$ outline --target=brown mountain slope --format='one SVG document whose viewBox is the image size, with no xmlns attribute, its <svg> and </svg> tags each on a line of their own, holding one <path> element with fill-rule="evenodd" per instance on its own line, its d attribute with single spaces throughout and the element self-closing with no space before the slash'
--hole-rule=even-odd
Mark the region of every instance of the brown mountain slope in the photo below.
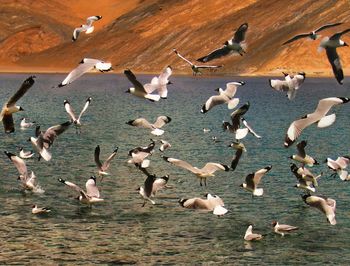
<svg viewBox="0 0 350 266">
<path fill-rule="evenodd" d="M 0 37 L 5 36 L 0 43 L 1 68 L 6 69 L 10 66 L 5 59 L 9 54 L 14 68 L 18 70 L 68 71 L 84 57 L 97 58 L 112 61 L 117 72 L 127 68 L 142 72 L 158 72 L 166 65 L 172 65 L 177 73 L 191 73 L 191 69 L 172 52 L 172 48 L 176 48 L 185 56 L 193 61 L 220 46 L 227 40 L 231 38 L 235 29 L 245 22 L 250 23 L 247 35 L 247 53 L 243 56 L 227 56 L 212 62 L 216 64 L 223 64 L 224 68 L 218 70 L 216 74 L 247 74 L 280 73 L 281 69 L 319 74 L 331 74 L 331 69 L 324 51 L 318 54 L 317 49 L 319 41 L 300 40 L 288 45 L 280 45 L 295 34 L 310 31 L 325 23 L 341 21 L 345 24 L 320 33 L 326 37 L 350 26 L 350 6 L 347 0 L 332 1 L 326 0 L 310 1 L 302 0 L 298 1 L 252 0 L 248 1 L 200 0 L 186 0 L 171 1 L 161 0 L 131 1 L 101 1 L 92 5 L 83 0 L 75 1 L 39 1 L 24 0 L 19 2 L 35 3 L 34 13 L 29 20 L 28 8 L 22 7 L 6 7 L 21 12 L 21 19 L 12 26 L 20 27 L 21 23 L 29 23 L 19 32 L 15 32 L 16 38 L 9 33 L 10 26 L 5 27 L 5 33 L 1 32 Z M 72 43 L 70 38 L 74 26 L 79 25 L 88 15 L 97 15 L 96 11 L 104 17 L 91 35 L 82 34 L 76 43 Z M 346 68 L 350 63 L 349 47 L 338 48 L 346 72 L 350 73 Z M 343 36 L 344 40 L 350 42 L 350 36 Z M 15 42 L 17 52 L 13 52 Z"/>
</svg>

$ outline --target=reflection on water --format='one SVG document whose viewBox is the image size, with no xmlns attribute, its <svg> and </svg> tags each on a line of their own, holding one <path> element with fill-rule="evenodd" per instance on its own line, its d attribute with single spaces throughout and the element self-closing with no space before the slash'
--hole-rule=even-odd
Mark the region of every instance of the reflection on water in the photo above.
<svg viewBox="0 0 350 266">
<path fill-rule="evenodd" d="M 37 82 L 20 102 L 26 112 L 14 115 L 17 126 L 22 115 L 38 122 L 45 129 L 55 124 L 69 120 L 62 103 L 65 99 L 69 100 L 75 110 L 80 110 L 88 97 L 92 97 L 91 105 L 82 119 L 82 134 L 76 134 L 74 127 L 62 134 L 52 148 L 53 158 L 50 162 L 27 160 L 28 168 L 34 171 L 41 186 L 45 193 L 22 192 L 16 180 L 18 173 L 3 152 L 0 161 L 0 210 L 1 264 L 120 264 L 245 264 L 326 263 L 330 262 L 339 264 L 350 258 L 345 249 L 350 239 L 347 184 L 331 178 L 325 165 L 312 167 L 315 173 L 324 172 L 317 192 L 337 200 L 337 226 L 330 226 L 320 212 L 305 205 L 300 198 L 301 191 L 293 188 L 296 181 L 289 169 L 289 156 L 296 152 L 295 145 L 288 149 L 283 148 L 284 134 L 291 121 L 314 110 L 320 98 L 335 96 L 349 96 L 348 89 L 335 85 L 334 79 L 308 79 L 297 95 L 295 101 L 291 102 L 282 94 L 271 90 L 266 78 L 211 78 L 173 77 L 167 100 L 151 103 L 124 93 L 129 84 L 124 76 L 112 75 L 86 75 L 69 86 L 58 89 L 51 89 L 51 85 L 59 83 L 64 75 L 37 75 Z M 138 146 L 145 146 L 153 136 L 146 130 L 134 128 L 125 124 L 128 120 L 143 117 L 151 121 L 160 115 L 169 115 L 173 121 L 164 127 L 166 132 L 161 138 L 169 141 L 173 146 L 164 153 L 168 156 L 183 159 L 200 168 L 209 161 L 229 164 L 234 152 L 228 145 L 232 140 L 232 136 L 221 130 L 221 121 L 229 119 L 230 112 L 226 106 L 218 106 L 204 115 L 200 113 L 201 106 L 218 86 L 224 87 L 227 81 L 246 80 L 246 85 L 238 89 L 237 94 L 243 104 L 249 100 L 252 105 L 245 118 L 262 137 L 261 141 L 249 135 L 244 141 L 246 149 L 235 172 L 217 172 L 215 177 L 209 178 L 207 187 L 200 187 L 195 176 L 162 160 L 158 148 L 150 158 L 151 164 L 149 171 L 158 175 L 169 174 L 171 188 L 160 192 L 155 199 L 156 205 L 147 204 L 142 208 L 143 201 L 135 190 L 144 182 L 145 176 L 133 166 L 127 163 L 129 150 Z M 308 139 L 307 152 L 320 161 L 348 153 L 349 118 L 350 105 L 336 107 L 337 121 L 332 127 L 321 129 L 312 126 L 304 131 L 301 139 Z M 87 179 L 96 172 L 93 156 L 95 145 L 101 145 L 103 159 L 118 146 L 118 153 L 110 168 L 110 174 L 99 185 L 104 202 L 91 208 L 81 205 L 75 198 L 75 193 L 56 180 L 61 178 L 71 181 L 83 187 Z M 201 197 L 208 192 L 219 195 L 224 201 L 229 212 L 223 217 L 217 218 L 211 214 L 182 209 L 178 203 L 179 198 Z M 274 167 L 263 179 L 264 197 L 253 197 L 239 187 L 246 175 L 270 164 Z M 12 135 L 1 134 L 1 150 L 16 152 L 17 146 L 24 146 L 26 151 L 31 148 L 27 139 L 34 134 L 34 129 L 18 130 Z M 1 75 L 1 93 L 3 101 L 21 84 L 27 75 Z M 272 219 L 298 226 L 300 230 L 294 234 L 283 237 L 273 234 L 270 227 Z M 242 239 L 248 224 L 253 224 L 256 231 L 265 235 L 261 241 L 248 243 Z M 30 214 L 33 203 L 50 208 L 52 212 L 44 217 Z M 144 76 L 140 79 L 145 82 L 150 80 L 151 76 Z M 222 142 L 212 142 L 212 136 L 216 136 Z M 211 133 L 204 133 L 202 128 L 211 128 Z"/>
</svg>

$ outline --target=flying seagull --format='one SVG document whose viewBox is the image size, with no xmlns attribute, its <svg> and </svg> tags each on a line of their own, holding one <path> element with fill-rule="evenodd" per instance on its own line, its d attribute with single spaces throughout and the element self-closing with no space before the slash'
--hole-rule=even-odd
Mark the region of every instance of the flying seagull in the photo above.
<svg viewBox="0 0 350 266">
<path fill-rule="evenodd" d="M 202 69 L 215 69 L 223 67 L 220 64 L 219 66 L 213 65 L 196 65 L 194 64 L 190 61 L 184 57 L 174 48 L 173 50 L 178 57 L 179 57 L 190 65 L 192 70 L 192 73 L 194 76 L 198 74 L 202 74 L 203 73 L 199 70 Z"/>
<path fill-rule="evenodd" d="M 283 45 L 287 44 L 300 39 L 303 38 L 309 38 L 312 40 L 316 40 L 320 35 L 316 34 L 319 32 L 328 28 L 329 28 L 343 24 L 344 23 L 332 23 L 330 24 L 326 24 L 320 27 L 315 30 L 308 33 L 305 33 L 299 34 L 293 37 L 282 44 Z"/>
<path fill-rule="evenodd" d="M 23 159 L 27 159 L 31 158 L 36 154 L 32 151 L 24 151 L 24 149 L 25 148 L 21 147 L 18 149 L 20 150 L 19 157 Z"/>
<path fill-rule="evenodd" d="M 145 91 L 150 94 L 151 93 L 156 90 L 162 99 L 167 99 L 168 89 L 167 90 L 167 85 L 172 84 L 172 82 L 168 80 L 172 73 L 172 69 L 171 66 L 168 66 L 163 69 L 161 74 L 157 77 L 153 77 L 150 83 L 145 84 L 144 87 Z"/>
<path fill-rule="evenodd" d="M 144 118 L 140 118 L 126 122 L 126 124 L 137 127 L 151 129 L 151 134 L 158 136 L 162 135 L 164 132 L 165 131 L 159 128 L 161 128 L 166 124 L 170 122 L 171 122 L 172 119 L 169 117 L 164 115 L 162 116 L 157 117 L 156 121 L 152 124 L 149 122 Z"/>
<path fill-rule="evenodd" d="M 29 128 L 35 125 L 36 123 L 35 121 L 31 122 L 27 122 L 26 119 L 26 118 L 21 118 L 20 126 L 22 130 L 23 129 Z"/>
<path fill-rule="evenodd" d="M 180 205 L 185 208 L 191 209 L 195 209 L 205 211 L 212 211 L 214 215 L 221 216 L 227 213 L 229 211 L 225 208 L 224 207 L 224 203 L 220 197 L 216 195 L 207 194 L 205 199 L 200 198 L 196 197 L 196 198 L 185 199 L 183 198 L 179 200 Z"/>
<path fill-rule="evenodd" d="M 245 35 L 248 28 L 248 24 L 244 22 L 237 30 L 234 35 L 232 39 L 226 41 L 222 47 L 213 51 L 207 55 L 198 59 L 197 60 L 197 61 L 202 62 L 208 62 L 212 60 L 229 54 L 236 53 L 240 54 L 242 57 L 245 52 L 244 50 L 245 46 Z"/>
<path fill-rule="evenodd" d="M 248 133 L 252 134 L 254 136 L 259 139 L 262 137 L 256 133 L 242 116 L 241 119 L 241 120 L 244 126 L 243 128 L 240 128 L 236 130 L 235 134 L 235 138 L 236 140 L 240 140 L 246 137 Z M 226 127 L 229 128 L 229 125 Z"/>
<path fill-rule="evenodd" d="M 162 140 L 160 140 L 161 144 L 161 145 L 159 149 L 162 153 L 163 152 L 167 149 L 171 147 L 171 145 L 168 141 Z"/>
<path fill-rule="evenodd" d="M 134 87 L 129 88 L 126 92 L 126 93 L 130 93 L 136 96 L 141 98 L 145 98 L 153 102 L 155 101 L 159 101 L 160 99 L 160 95 L 158 94 L 154 94 L 148 93 L 143 85 L 137 80 L 135 75 L 134 74 L 130 69 L 126 69 L 125 71 L 124 69 L 124 73 L 128 79 L 133 85 Z"/>
<path fill-rule="evenodd" d="M 145 159 L 152 154 L 155 146 L 155 141 L 151 139 L 151 143 L 146 147 L 137 147 L 129 151 L 128 155 L 132 157 L 132 158 L 128 160 L 128 163 L 131 163 L 138 167 L 147 168 L 149 165 L 151 160 Z"/>
<path fill-rule="evenodd" d="M 262 196 L 263 194 L 263 188 L 257 188 L 257 187 L 260 182 L 262 177 L 268 172 L 272 169 L 272 166 L 268 166 L 266 167 L 261 169 L 253 173 L 247 175 L 245 179 L 245 183 L 244 183 L 240 186 L 253 193 L 254 196 Z"/>
<path fill-rule="evenodd" d="M 189 164 L 188 162 L 173 158 L 167 157 L 162 155 L 161 157 L 166 161 L 177 166 L 185 169 L 191 172 L 197 176 L 200 180 L 200 186 L 202 186 L 202 180 L 204 180 L 204 184 L 206 187 L 206 181 L 207 177 L 212 177 L 217 170 L 229 171 L 229 167 L 226 165 L 218 163 L 214 163 L 210 162 L 206 163 L 204 167 L 200 168 L 195 167 Z"/>
<path fill-rule="evenodd" d="M 77 40 L 78 37 L 81 32 L 86 32 L 84 33 L 89 34 L 93 32 L 94 30 L 94 26 L 92 26 L 93 22 L 97 21 L 103 18 L 101 17 L 103 16 L 91 16 L 87 18 L 87 23 L 79 27 L 74 29 L 73 34 L 72 40 L 73 42 Z"/>
<path fill-rule="evenodd" d="M 287 73 L 283 73 L 285 76 L 285 80 L 271 79 L 269 79 L 269 83 L 271 87 L 272 88 L 278 91 L 285 91 L 287 92 L 287 96 L 289 100 L 293 100 L 295 97 L 297 91 L 304 82 L 306 73 L 302 72 L 300 72 L 292 77 L 288 74 Z"/>
<path fill-rule="evenodd" d="M 79 193 L 79 195 L 77 198 L 80 202 L 86 204 L 90 206 L 95 203 L 98 203 L 104 200 L 100 197 L 100 193 L 97 187 L 96 182 L 96 177 L 92 176 L 87 180 L 86 185 L 86 192 L 74 183 L 59 178 L 58 181 L 68 186 L 72 189 Z"/>
<path fill-rule="evenodd" d="M 118 149 L 118 147 L 114 150 L 112 154 L 102 163 L 100 159 L 100 147 L 98 144 L 95 149 L 94 156 L 95 162 L 98 169 L 98 172 L 99 176 L 103 177 L 105 175 L 109 175 L 109 173 L 105 171 L 107 171 L 113 158 L 116 156 Z"/>
<path fill-rule="evenodd" d="M 333 72 L 335 77 L 339 84 L 343 84 L 344 75 L 343 72 L 339 56 L 337 53 L 336 48 L 344 46 L 348 46 L 349 45 L 339 38 L 344 34 L 350 31 L 350 29 L 348 29 L 344 30 L 344 31 L 336 33 L 330 37 L 327 37 L 323 38 L 320 44 L 319 51 L 323 48 L 327 49 L 326 50 L 327 57 L 332 67 Z"/>
<path fill-rule="evenodd" d="M 250 103 L 248 102 L 242 106 L 231 113 L 231 124 L 228 122 L 224 121 L 222 125 L 223 129 L 235 134 L 237 130 L 240 126 L 241 117 L 248 111 L 250 107 Z"/>
<path fill-rule="evenodd" d="M 236 92 L 237 88 L 237 86 L 241 86 L 245 84 L 245 82 L 241 81 L 239 82 L 230 82 L 226 84 L 226 88 L 227 89 L 223 90 L 220 88 L 216 89 L 219 93 L 219 95 L 215 95 L 210 97 L 203 105 L 201 111 L 201 113 L 206 113 L 215 106 L 221 104 L 227 103 L 228 105 L 228 109 L 232 109 L 236 107 L 239 103 L 239 99 L 237 98 L 233 98 Z"/>
<path fill-rule="evenodd" d="M 89 58 L 84 58 L 75 69 L 72 70 L 67 76 L 58 86 L 58 87 L 62 87 L 67 85 L 71 83 L 80 77 L 87 72 L 94 69 L 101 72 L 107 72 L 113 69 L 111 63 L 107 63 L 101 60 Z"/>
<path fill-rule="evenodd" d="M 35 76 L 31 76 L 25 80 L 22 84 L 21 86 L 11 98 L 6 102 L 2 108 L 0 115 L 0 121 L 2 121 L 4 127 L 5 133 L 11 133 L 15 131 L 14 122 L 12 114 L 17 112 L 19 111 L 23 111 L 23 107 L 16 105 L 16 103 L 33 85 L 35 81 L 34 80 Z"/>
<path fill-rule="evenodd" d="M 243 143 L 238 142 L 234 142 L 230 144 L 229 147 L 236 149 L 236 151 L 235 155 L 232 159 L 231 164 L 231 169 L 234 171 L 236 168 L 241 157 L 243 152 L 246 152 L 246 149 Z"/>
<path fill-rule="evenodd" d="M 303 140 L 297 144 L 297 149 L 298 153 L 296 155 L 292 155 L 290 158 L 301 163 L 302 163 L 303 167 L 305 165 L 311 166 L 320 164 L 314 159 L 314 158 L 309 155 L 306 154 L 305 150 L 306 144 L 307 146 L 307 141 Z"/>
<path fill-rule="evenodd" d="M 302 198 L 306 204 L 307 204 L 318 209 L 323 213 L 326 215 L 328 221 L 331 225 L 335 225 L 336 223 L 335 215 L 336 209 L 336 201 L 333 199 L 325 197 L 313 195 L 303 195 Z"/>
<path fill-rule="evenodd" d="M 296 187 L 308 191 L 315 192 L 316 188 L 314 187 L 318 186 L 318 184 L 317 179 L 323 174 L 316 176 L 310 172 L 307 168 L 303 167 L 299 167 L 299 168 L 293 163 L 290 168 L 292 173 L 294 174 L 297 179 L 298 183 L 294 186 Z"/>
<path fill-rule="evenodd" d="M 341 156 L 334 160 L 330 158 L 327 158 L 326 161 L 328 168 L 336 172 L 332 175 L 334 175 L 338 174 L 341 180 L 344 180 L 342 181 L 348 180 L 348 171 L 344 169 L 346 169 L 350 162 L 350 157 L 348 156 Z"/>
<path fill-rule="evenodd" d="M 81 117 L 87 109 L 91 102 L 92 98 L 90 96 L 86 101 L 84 106 L 78 117 L 76 117 L 69 101 L 68 100 L 64 100 L 64 105 L 65 109 L 72 121 L 76 127 L 77 131 L 77 133 L 81 132 L 80 129 L 81 125 L 82 125 L 80 120 L 81 118 Z"/>
<path fill-rule="evenodd" d="M 349 102 L 350 100 L 349 98 L 339 97 L 332 97 L 326 98 L 320 100 L 317 106 L 315 112 L 308 114 L 300 119 L 296 120 L 292 122 L 288 129 L 285 137 L 284 146 L 288 147 L 294 143 L 297 138 L 302 134 L 302 130 L 314 123 L 318 122 L 318 127 L 325 127 L 329 126 L 333 124 L 336 118 L 336 114 L 326 115 L 330 110 L 334 106 Z"/>
</svg>

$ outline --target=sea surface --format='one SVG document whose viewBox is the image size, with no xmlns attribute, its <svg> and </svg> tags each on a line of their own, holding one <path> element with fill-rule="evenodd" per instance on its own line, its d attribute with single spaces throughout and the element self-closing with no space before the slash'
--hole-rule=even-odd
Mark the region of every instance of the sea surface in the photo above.
<svg viewBox="0 0 350 266">
<path fill-rule="evenodd" d="M 306 151 L 321 163 L 310 170 L 317 174 L 323 172 L 316 194 L 331 197 L 337 201 L 337 225 L 331 226 L 321 212 L 306 205 L 301 199 L 302 191 L 294 187 L 296 179 L 290 171 L 290 156 L 296 153 L 295 144 L 286 150 L 283 145 L 285 133 L 291 122 L 315 109 L 320 99 L 333 96 L 350 97 L 350 87 L 346 84 L 340 87 L 334 79 L 319 79 L 307 78 L 294 100 L 290 102 L 285 94 L 270 89 L 267 78 L 226 77 L 222 78 L 172 76 L 167 99 L 155 103 L 124 93 L 131 85 L 123 75 L 109 74 L 85 75 L 66 87 L 52 89 L 63 80 L 65 75 L 37 74 L 36 83 L 19 102 L 25 111 L 14 115 L 16 126 L 15 133 L 7 135 L 0 131 L 0 264 L 65 265 L 165 264 L 170 265 L 227 265 L 350 264 L 350 184 L 333 177 L 323 161 L 328 157 L 335 158 L 341 155 L 349 155 L 350 127 L 350 103 L 331 109 L 338 115 L 335 124 L 320 130 L 314 125 L 304 130 L 299 140 L 308 140 Z M 200 113 L 201 105 L 220 87 L 225 88 L 226 82 L 244 80 L 246 85 L 238 88 L 236 96 L 241 100 L 239 106 L 249 101 L 251 106 L 245 117 L 248 122 L 262 138 L 258 139 L 249 134 L 243 141 L 247 149 L 235 171 L 216 173 L 215 177 L 209 178 L 207 187 L 201 187 L 197 178 L 189 172 L 168 163 L 160 158 L 159 141 L 152 156 L 149 171 L 159 176 L 169 174 L 171 188 L 158 192 L 154 207 L 149 203 L 142 207 L 143 200 L 136 190 L 143 185 L 146 176 L 135 167 L 127 163 L 129 149 L 149 145 L 151 139 L 161 139 L 150 134 L 149 130 L 131 127 L 125 122 L 141 117 L 154 121 L 159 114 L 171 117 L 172 121 L 164 127 L 165 133 L 161 138 L 170 142 L 172 146 L 164 155 L 187 161 L 198 168 L 210 161 L 230 164 L 235 151 L 227 146 L 233 141 L 233 135 L 221 129 L 222 120 L 229 121 L 231 111 L 225 105 L 217 106 L 204 115 Z M 18 154 L 18 146 L 33 149 L 27 139 L 34 135 L 35 128 L 20 130 L 19 125 L 21 116 L 36 121 L 43 129 L 70 120 L 62 104 L 65 99 L 69 100 L 75 112 L 79 113 L 88 97 L 92 97 L 91 105 L 82 118 L 82 133 L 77 135 L 73 126 L 59 137 L 51 149 L 53 159 L 49 161 L 26 160 L 29 171 L 33 170 L 44 193 L 23 192 L 17 180 L 18 173 L 14 165 L 2 151 L 6 150 Z M 94 159 L 94 149 L 99 144 L 103 161 L 118 146 L 118 152 L 109 169 L 111 175 L 97 180 L 104 202 L 90 208 L 81 204 L 75 198 L 77 194 L 56 179 L 63 178 L 85 188 L 85 183 L 90 176 L 97 174 Z M 207 193 L 216 194 L 224 200 L 228 213 L 219 218 L 210 213 L 183 209 L 177 201 L 181 198 L 203 197 Z M 246 175 L 271 164 L 273 169 L 263 178 L 260 185 L 264 190 L 263 197 L 254 197 L 240 187 Z M 0 75 L 1 105 L 11 96 L 28 75 Z M 300 227 L 295 233 L 282 237 L 271 232 L 272 220 Z M 247 243 L 242 239 L 249 224 L 254 224 L 254 232 L 264 234 L 262 241 Z M 50 208 L 52 212 L 44 216 L 33 215 L 30 208 L 34 204 Z M 152 76 L 139 75 L 140 82 L 147 83 Z M 212 132 L 204 133 L 202 128 L 210 128 Z M 219 141 L 211 141 L 214 135 Z"/>
</svg>

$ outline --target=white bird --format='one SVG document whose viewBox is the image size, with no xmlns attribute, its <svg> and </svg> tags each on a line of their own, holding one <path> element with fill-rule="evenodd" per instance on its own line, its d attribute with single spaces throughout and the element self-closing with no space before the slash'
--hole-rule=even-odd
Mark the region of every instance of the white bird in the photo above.
<svg viewBox="0 0 350 266">
<path fill-rule="evenodd" d="M 291 168 L 290 166 L 291 171 L 295 176 L 296 177 L 298 182 L 295 186 L 295 187 L 309 191 L 313 192 L 317 192 L 315 187 L 319 185 L 318 184 L 317 179 L 323 175 L 321 174 L 317 176 L 310 172 L 311 171 L 304 167 L 298 167 L 294 164 L 291 164 Z"/>
<path fill-rule="evenodd" d="M 96 184 L 96 179 L 93 175 L 87 180 L 86 185 L 86 192 L 74 183 L 59 178 L 58 181 L 68 186 L 72 189 L 79 193 L 79 195 L 77 198 L 80 202 L 86 204 L 90 206 L 95 203 L 99 203 L 105 200 L 100 197 L 100 193 Z"/>
<path fill-rule="evenodd" d="M 212 130 L 208 128 L 207 128 L 203 128 L 203 132 L 206 133 L 208 133 Z"/>
<path fill-rule="evenodd" d="M 67 76 L 58 86 L 58 87 L 62 87 L 67 85 L 71 83 L 80 77 L 87 72 L 94 69 L 101 72 L 107 72 L 113 69 L 111 63 L 107 63 L 101 60 L 89 58 L 84 58 L 75 69 L 72 70 Z"/>
<path fill-rule="evenodd" d="M 207 177 L 212 177 L 217 170 L 229 171 L 229 167 L 226 165 L 219 163 L 214 163 L 210 162 L 206 163 L 204 167 L 202 168 L 198 168 L 191 165 L 188 162 L 173 158 L 167 157 L 162 155 L 161 157 L 166 161 L 177 166 L 185 169 L 191 172 L 197 176 L 200 180 L 200 186 L 202 186 L 202 180 L 204 180 L 204 184 L 206 187 L 206 181 Z"/>
<path fill-rule="evenodd" d="M 246 137 L 248 133 L 250 133 L 254 136 L 259 139 L 262 137 L 256 133 L 242 116 L 241 119 L 241 120 L 244 126 L 245 127 L 237 129 L 235 135 L 235 139 L 238 140 L 242 139 Z"/>
<path fill-rule="evenodd" d="M 272 224 L 274 232 L 283 236 L 287 233 L 291 233 L 290 232 L 298 229 L 298 227 L 293 226 L 285 224 L 280 224 L 276 221 L 273 221 Z"/>
<path fill-rule="evenodd" d="M 253 241 L 260 240 L 264 237 L 260 234 L 256 234 L 252 232 L 253 227 L 251 226 L 253 225 L 249 225 L 246 231 L 244 236 L 244 240 L 249 241 Z"/>
<path fill-rule="evenodd" d="M 35 76 L 31 76 L 25 80 L 22 84 L 21 86 L 16 92 L 3 106 L 0 115 L 0 121 L 2 121 L 4 127 L 5 133 L 11 133 L 15 131 L 14 122 L 12 114 L 23 110 L 24 109 L 20 106 L 16 105 L 16 103 L 33 85 L 35 81 L 34 80 Z"/>
<path fill-rule="evenodd" d="M 33 205 L 32 208 L 32 214 L 44 214 L 50 212 L 51 212 L 51 210 L 47 208 L 43 207 L 38 207 L 37 205 Z"/>
<path fill-rule="evenodd" d="M 158 116 L 155 122 L 155 123 L 152 124 L 149 122 L 144 118 L 140 118 L 126 122 L 126 124 L 133 126 L 142 128 L 151 129 L 151 134 L 158 136 L 160 136 L 164 134 L 164 130 L 161 129 L 164 125 L 170 122 L 171 122 L 172 119 L 170 117 L 166 116 L 162 115 L 164 116 Z"/>
<path fill-rule="evenodd" d="M 35 121 L 31 122 L 27 122 L 26 119 L 26 118 L 21 118 L 20 126 L 22 130 L 23 129 L 29 128 L 35 125 L 36 123 Z"/>
<path fill-rule="evenodd" d="M 45 131 L 40 131 L 40 126 L 37 126 L 36 131 L 36 137 L 30 137 L 30 140 L 33 146 L 44 160 L 47 161 L 51 160 L 52 155 L 49 151 L 49 149 L 52 145 L 55 139 L 61 134 L 68 129 L 72 122 L 68 121 L 67 122 L 57 125 L 53 126 L 49 128 Z"/>
<path fill-rule="evenodd" d="M 271 87 L 272 88 L 278 91 L 285 91 L 287 92 L 287 96 L 289 100 L 293 100 L 295 97 L 296 93 L 304 82 L 305 80 L 305 74 L 304 72 L 300 72 L 292 77 L 289 74 L 283 73 L 285 76 L 285 80 L 269 79 L 269 83 Z"/>
<path fill-rule="evenodd" d="M 24 148 L 22 147 L 18 148 L 20 149 L 19 157 L 23 159 L 27 159 L 31 158 L 36 154 L 32 151 L 24 151 Z"/>
<path fill-rule="evenodd" d="M 167 149 L 171 147 L 171 145 L 168 141 L 162 140 L 160 140 L 161 144 L 161 145 L 159 149 L 162 153 L 163 152 Z"/>
<path fill-rule="evenodd" d="M 318 165 L 319 164 L 314 158 L 309 155 L 306 154 L 305 150 L 306 144 L 307 146 L 307 141 L 304 140 L 297 144 L 297 149 L 298 153 L 296 155 L 292 155 L 290 158 L 298 162 L 302 163 L 303 167 L 305 165 L 307 165 L 311 167 L 314 165 Z"/>
<path fill-rule="evenodd" d="M 87 18 L 87 23 L 79 27 L 74 29 L 73 34 L 72 40 L 73 42 L 77 40 L 78 37 L 81 32 L 86 32 L 84 33 L 89 34 L 93 32 L 94 30 L 94 26 L 92 26 L 93 22 L 100 20 L 103 17 L 101 16 L 91 16 Z"/>
<path fill-rule="evenodd" d="M 199 70 L 202 69 L 215 69 L 223 67 L 221 65 L 215 66 L 217 65 L 196 65 L 194 64 L 190 61 L 184 57 L 175 49 L 173 49 L 173 50 L 177 56 L 186 62 L 191 66 L 192 72 L 192 73 L 194 76 L 198 74 L 202 74 L 203 73 Z"/>
<path fill-rule="evenodd" d="M 196 209 L 204 211 L 212 211 L 214 215 L 221 216 L 227 213 L 229 211 L 225 208 L 224 207 L 224 203 L 220 197 L 216 195 L 207 194 L 205 199 L 200 198 L 196 197 L 196 198 L 185 199 L 183 198 L 179 200 L 180 205 L 185 208 L 192 209 Z"/>
<path fill-rule="evenodd" d="M 327 57 L 332 67 L 333 72 L 335 77 L 339 84 L 343 84 L 344 75 L 343 72 L 339 56 L 337 53 L 336 48 L 345 46 L 349 45 L 339 38 L 344 34 L 350 31 L 350 29 L 348 29 L 344 30 L 344 31 L 336 33 L 330 37 L 327 37 L 323 38 L 321 42 L 318 50 L 320 51 L 324 48 L 326 51 Z"/>
<path fill-rule="evenodd" d="M 86 101 L 84 106 L 79 115 L 78 118 L 76 117 L 69 101 L 68 100 L 64 100 L 64 105 L 65 109 L 72 121 L 76 127 L 77 133 L 81 132 L 80 128 L 82 125 L 80 120 L 82 116 L 85 112 L 89 106 L 91 102 L 92 98 L 90 96 Z"/>
<path fill-rule="evenodd" d="M 118 149 L 118 147 L 114 150 L 112 154 L 106 159 L 104 163 L 101 162 L 100 157 L 100 147 L 98 144 L 95 149 L 94 156 L 95 162 L 98 169 L 98 172 L 99 176 L 109 175 L 109 173 L 105 171 L 107 171 L 113 158 L 116 156 Z"/>
<path fill-rule="evenodd" d="M 307 204 L 318 209 L 326 215 L 328 221 L 331 225 L 335 225 L 336 223 L 335 213 L 336 211 L 336 202 L 335 200 L 330 198 L 313 195 L 303 195 L 302 198 L 306 204 Z"/>
<path fill-rule="evenodd" d="M 263 194 L 263 188 L 257 188 L 257 187 L 260 182 L 262 177 L 268 172 L 272 169 L 272 166 L 268 166 L 266 167 L 261 169 L 257 171 L 247 175 L 245 179 L 245 183 L 244 183 L 240 186 L 242 187 L 248 191 L 253 192 L 251 193 L 255 196 L 262 196 Z"/>
<path fill-rule="evenodd" d="M 350 162 L 350 157 L 348 156 L 341 156 L 334 160 L 328 157 L 326 161 L 328 168 L 336 172 L 336 174 L 338 174 L 341 180 L 346 181 L 350 179 L 350 178 L 346 169 Z"/>
<path fill-rule="evenodd" d="M 150 94 L 151 93 L 156 90 L 162 99 L 166 99 L 167 97 L 168 92 L 167 85 L 172 84 L 172 82 L 168 80 L 172 73 L 172 70 L 171 66 L 166 66 L 162 71 L 162 73 L 158 76 L 160 77 L 153 77 L 150 83 L 145 84 L 144 87 L 145 91 Z"/>
<path fill-rule="evenodd" d="M 18 178 L 21 182 L 22 188 L 25 190 L 36 191 L 38 187 L 36 177 L 33 171 L 29 174 L 25 161 L 19 157 L 14 154 L 7 151 L 5 151 L 5 153 L 11 161 L 12 161 L 19 173 L 19 177 Z"/>
<path fill-rule="evenodd" d="M 148 199 L 154 206 L 155 202 L 151 199 L 155 197 L 157 192 L 167 187 L 167 183 L 169 179 L 169 175 L 166 175 L 161 177 L 157 177 L 156 175 L 148 173 L 148 172 L 145 168 L 139 167 L 139 168 L 147 177 L 145 181 L 144 182 L 144 187 L 140 186 L 138 189 L 139 194 L 141 195 L 144 200 L 142 207 L 144 207 Z"/>
<path fill-rule="evenodd" d="M 159 101 L 160 99 L 160 95 L 158 94 L 154 94 L 148 93 L 145 89 L 145 88 L 136 78 L 136 77 L 130 69 L 126 69 L 125 71 L 124 69 L 124 73 L 128 79 L 134 86 L 134 87 L 129 88 L 126 92 L 126 93 L 130 93 L 136 96 L 141 98 L 145 98 L 151 101 Z"/>
<path fill-rule="evenodd" d="M 341 97 L 331 97 L 329 98 L 325 98 L 320 100 L 314 112 L 305 116 L 298 120 L 292 122 L 287 131 L 284 144 L 285 147 L 288 147 L 294 143 L 297 138 L 302 134 L 302 130 L 314 123 L 318 122 L 318 127 L 326 127 L 331 125 L 335 122 L 336 114 L 326 115 L 333 106 L 338 105 L 349 102 L 350 100 L 349 98 Z"/>
<path fill-rule="evenodd" d="M 245 52 L 245 35 L 248 28 L 248 24 L 244 23 L 237 29 L 232 39 L 226 41 L 222 47 L 213 51 L 207 55 L 198 59 L 196 60 L 204 63 L 220 57 L 228 55 L 233 53 L 237 53 L 242 56 Z"/>
<path fill-rule="evenodd" d="M 146 147 L 137 147 L 129 151 L 128 155 L 132 157 L 132 158 L 128 160 L 128 163 L 134 164 L 135 166 L 143 168 L 147 168 L 149 166 L 150 162 L 148 159 L 145 159 L 152 154 L 155 146 L 155 144 L 154 140 L 151 139 L 151 143 Z"/>
<path fill-rule="evenodd" d="M 287 44 L 299 39 L 304 38 L 309 38 L 312 40 L 316 40 L 319 36 L 317 33 L 328 28 L 336 26 L 343 24 L 344 23 L 332 23 L 330 24 L 326 24 L 308 33 L 305 33 L 299 34 L 293 37 L 282 44 L 283 45 Z"/>
<path fill-rule="evenodd" d="M 230 132 L 234 134 L 236 134 L 236 131 L 239 129 L 240 125 L 241 117 L 248 111 L 250 107 L 250 103 L 248 102 L 242 106 L 231 113 L 230 118 L 231 116 L 231 125 L 229 122 L 225 121 L 223 121 L 222 127 L 224 130 L 224 131 L 228 130 Z M 247 134 L 249 130 L 247 127 Z"/>
<path fill-rule="evenodd" d="M 228 109 L 232 109 L 236 107 L 239 103 L 239 99 L 237 98 L 233 98 L 236 92 L 237 88 L 237 86 L 241 86 L 245 84 L 246 83 L 242 81 L 240 82 L 231 82 L 226 84 L 226 88 L 227 89 L 223 90 L 220 88 L 216 89 L 219 93 L 219 95 L 215 95 L 210 97 L 203 105 L 201 111 L 201 113 L 205 113 L 207 112 L 215 106 L 218 105 L 226 103 L 228 104 Z"/>
</svg>

